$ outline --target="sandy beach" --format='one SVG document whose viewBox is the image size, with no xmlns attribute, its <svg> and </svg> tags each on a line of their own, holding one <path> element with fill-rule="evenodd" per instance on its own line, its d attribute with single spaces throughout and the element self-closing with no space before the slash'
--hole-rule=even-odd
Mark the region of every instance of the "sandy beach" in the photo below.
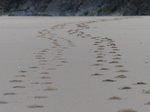
<svg viewBox="0 0 150 112">
<path fill-rule="evenodd" d="M 150 17 L 73 17 L 9 17 L 5 16 L 0 18 L 0 73 L 0 112 L 149 112 L 150 108 L 150 98 L 149 100 L 150 92 L 150 53 L 149 49 L 150 43 L 150 20 L 149 22 Z"/>
</svg>

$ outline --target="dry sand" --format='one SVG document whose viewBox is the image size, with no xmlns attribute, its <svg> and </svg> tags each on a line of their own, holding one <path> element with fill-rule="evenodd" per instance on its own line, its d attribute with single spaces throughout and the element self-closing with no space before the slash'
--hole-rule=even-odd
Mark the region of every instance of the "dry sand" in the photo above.
<svg viewBox="0 0 150 112">
<path fill-rule="evenodd" d="M 1 17 L 0 20 L 0 75 L 0 112 L 149 112 L 150 108 L 150 61 L 149 62 L 150 53 L 149 49 L 150 43 L 150 17 Z"/>
</svg>

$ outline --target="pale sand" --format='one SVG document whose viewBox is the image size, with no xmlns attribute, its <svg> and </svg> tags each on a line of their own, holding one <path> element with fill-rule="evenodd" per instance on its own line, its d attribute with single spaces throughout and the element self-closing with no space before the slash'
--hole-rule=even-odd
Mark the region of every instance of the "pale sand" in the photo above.
<svg viewBox="0 0 150 112">
<path fill-rule="evenodd" d="M 149 97 L 150 93 L 150 60 L 149 62 L 150 52 L 149 48 L 150 44 L 150 17 L 1 17 L 0 20 L 0 75 L 0 112 L 149 112 L 150 108 L 150 101 Z"/>
</svg>

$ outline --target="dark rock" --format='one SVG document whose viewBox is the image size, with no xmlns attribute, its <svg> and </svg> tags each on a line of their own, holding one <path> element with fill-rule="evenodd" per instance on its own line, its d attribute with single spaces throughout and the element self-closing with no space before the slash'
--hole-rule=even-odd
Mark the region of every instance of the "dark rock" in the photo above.
<svg viewBox="0 0 150 112">
<path fill-rule="evenodd" d="M 131 15 L 149 15 L 150 13 L 150 1 L 148 0 L 0 0 L 0 14 L 7 14 L 11 16 L 92 16 L 111 15 L 122 15 L 126 16 Z"/>
<path fill-rule="evenodd" d="M 30 11 L 17 11 L 10 13 L 9 16 L 32 16 L 34 14 Z"/>
</svg>

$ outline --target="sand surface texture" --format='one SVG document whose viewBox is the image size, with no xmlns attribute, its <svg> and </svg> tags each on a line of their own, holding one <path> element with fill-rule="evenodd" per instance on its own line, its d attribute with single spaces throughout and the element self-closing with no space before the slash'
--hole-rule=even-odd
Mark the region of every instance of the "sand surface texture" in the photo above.
<svg viewBox="0 0 150 112">
<path fill-rule="evenodd" d="M 150 108 L 150 60 L 149 62 L 150 52 L 149 48 L 150 44 L 150 24 L 149 17 L 1 17 L 0 20 L 0 78 L 0 112 L 149 112 Z"/>
</svg>

